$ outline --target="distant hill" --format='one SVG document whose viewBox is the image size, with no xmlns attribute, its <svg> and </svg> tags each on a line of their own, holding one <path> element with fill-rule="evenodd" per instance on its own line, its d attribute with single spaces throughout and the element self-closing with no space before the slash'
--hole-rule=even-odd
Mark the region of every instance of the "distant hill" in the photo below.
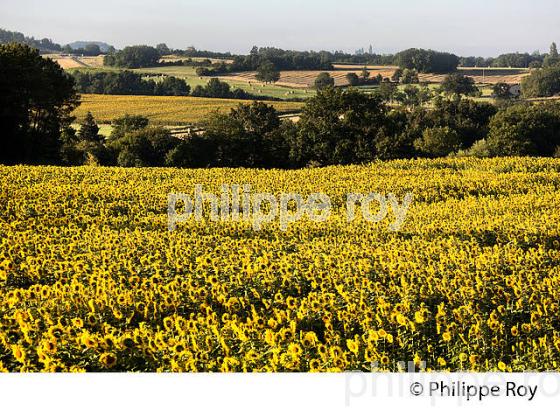
<svg viewBox="0 0 560 410">
<path fill-rule="evenodd" d="M 112 46 L 104 42 L 94 41 L 77 41 L 67 44 L 73 49 L 84 49 L 87 45 L 92 44 L 98 45 L 100 49 L 103 53 L 106 53 Z"/>
<path fill-rule="evenodd" d="M 38 49 L 42 52 L 57 52 L 61 51 L 62 47 L 51 40 L 46 38 L 38 40 L 33 37 L 26 37 L 23 33 L 11 31 L 0 29 L 0 44 L 4 44 L 14 42 L 26 44 L 30 46 Z"/>
</svg>

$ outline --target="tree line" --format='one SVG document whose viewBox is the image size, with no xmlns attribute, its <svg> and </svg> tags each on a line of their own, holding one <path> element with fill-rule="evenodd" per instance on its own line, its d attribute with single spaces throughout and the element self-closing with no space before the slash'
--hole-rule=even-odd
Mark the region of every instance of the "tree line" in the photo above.
<svg viewBox="0 0 560 410">
<path fill-rule="evenodd" d="M 541 53 L 537 51 L 531 53 L 508 53 L 489 58 L 470 56 L 458 57 L 450 53 L 442 53 L 431 50 L 413 49 L 405 50 L 395 54 L 386 54 L 366 53 L 352 54 L 341 51 L 298 51 L 286 50 L 270 47 L 253 47 L 248 55 L 236 55 L 229 52 L 217 52 L 197 49 L 191 46 L 186 49 L 171 49 L 162 42 L 155 47 L 145 46 L 130 46 L 118 51 L 109 46 L 106 65 L 127 68 L 138 68 L 158 65 L 160 56 L 172 54 L 189 58 L 233 59 L 233 63 L 229 65 L 218 64 L 211 70 L 253 71 L 266 62 L 271 62 L 279 70 L 329 70 L 332 63 L 387 65 L 398 65 L 402 68 L 412 68 L 422 72 L 426 66 L 434 66 L 433 72 L 451 72 L 453 66 L 472 67 L 494 67 L 535 68 L 555 66 L 558 62 L 557 44 L 553 42 L 549 53 Z M 42 52 L 61 52 L 94 56 L 101 55 L 103 50 L 97 44 L 89 43 L 74 49 L 70 45 L 62 46 L 47 38 L 41 40 L 26 36 L 22 33 L 0 29 L 0 45 L 15 42 L 28 45 L 38 49 Z"/>
<path fill-rule="evenodd" d="M 252 94 L 240 89 L 232 89 L 228 83 L 215 78 L 210 79 L 206 85 L 198 85 L 191 91 L 191 87 L 182 79 L 167 75 L 159 76 L 154 79 L 146 79 L 142 74 L 127 70 L 113 72 L 101 71 L 90 71 L 74 70 L 71 74 L 74 80 L 75 88 L 78 93 L 91 94 L 124 95 L 169 96 L 188 96 L 214 98 L 263 100 L 275 101 L 280 99 L 272 97 Z"/>
<path fill-rule="evenodd" d="M 97 56 L 102 54 L 101 47 L 97 44 L 94 43 L 80 42 L 85 44 L 81 47 L 75 48 L 69 45 L 62 46 L 47 38 L 39 39 L 32 37 L 25 36 L 23 33 L 1 29 L 0 30 L 0 44 L 5 44 L 14 43 L 25 44 L 37 49 L 43 53 L 54 53 L 58 52 L 70 54 L 77 54 L 87 56 Z M 113 52 L 114 48 L 110 45 L 108 52 Z"/>
<path fill-rule="evenodd" d="M 113 134 L 108 138 L 100 136 L 93 116 L 88 115 L 78 131 L 71 126 L 74 120 L 71 114 L 79 103 L 74 79 L 51 60 L 42 58 L 37 50 L 25 45 L 0 45 L 0 107 L 0 163 L 67 164 L 99 163 L 103 165 L 201 167 L 223 166 L 236 167 L 291 168 L 363 163 L 379 159 L 434 157 L 453 155 L 493 156 L 516 155 L 560 156 L 560 104 L 551 102 L 538 104 L 505 100 L 497 105 L 461 98 L 474 84 L 462 77 L 452 78 L 442 86 L 447 93 L 433 98 L 429 106 L 419 99 L 413 104 L 391 105 L 392 96 L 384 91 L 384 87 L 394 88 L 395 83 L 382 83 L 377 92 L 368 95 L 352 88 L 342 89 L 327 85 L 306 102 L 298 122 L 282 121 L 273 107 L 261 102 L 238 106 L 227 114 L 213 114 L 206 121 L 202 132 L 183 139 L 174 137 L 167 128 L 149 126 L 147 118 L 126 116 L 113 121 Z"/>
<path fill-rule="evenodd" d="M 195 168 L 208 167 L 247 167 L 291 169 L 312 166 L 359 164 L 379 160 L 426 157 L 433 158 L 451 155 L 484 157 L 501 156 L 560 156 L 560 104 L 507 104 L 500 107 L 463 98 L 437 98 L 432 109 L 421 107 L 392 109 L 380 96 L 329 87 L 321 91 L 307 103 L 298 122 L 282 121 L 273 107 L 262 102 L 240 105 L 226 114 L 212 114 L 204 125 L 204 131 L 185 138 L 175 138 L 168 129 L 150 126 L 146 118 L 135 116 L 125 116 L 114 121 L 112 134 L 107 138 L 100 137 L 93 116 L 88 115 L 77 133 L 73 131 L 65 134 L 61 160 L 66 164 L 76 165 L 85 163 L 131 167 L 162 166 Z"/>
<path fill-rule="evenodd" d="M 80 93 L 94 94 L 137 95 L 182 96 L 188 96 L 190 92 L 190 87 L 184 80 L 171 76 L 165 76 L 157 80 L 145 79 L 139 74 L 127 70 L 115 72 L 95 71 L 82 71 L 78 70 L 71 73 L 75 83 L 76 91 Z"/>
</svg>

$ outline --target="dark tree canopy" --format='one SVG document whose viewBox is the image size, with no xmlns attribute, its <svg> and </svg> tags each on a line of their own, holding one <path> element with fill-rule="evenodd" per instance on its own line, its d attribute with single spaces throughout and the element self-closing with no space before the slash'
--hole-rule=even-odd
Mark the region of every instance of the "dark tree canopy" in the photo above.
<svg viewBox="0 0 560 410">
<path fill-rule="evenodd" d="M 51 60 L 42 58 L 37 50 L 21 44 L 0 45 L 0 163 L 55 163 L 58 159 L 58 152 L 61 144 L 60 137 L 61 130 L 72 122 L 71 113 L 79 103 L 75 92 L 73 79 L 63 71 L 59 65 Z"/>
<path fill-rule="evenodd" d="M 75 77 L 77 91 L 81 93 L 123 95 L 150 95 L 173 96 L 187 96 L 190 92 L 190 86 L 183 80 L 175 77 L 167 76 L 157 82 L 153 80 L 145 80 L 141 75 L 131 71 L 125 70 L 117 72 L 105 72 L 75 71 L 71 74 Z"/>
<path fill-rule="evenodd" d="M 46 38 L 42 39 L 36 39 L 33 37 L 28 37 L 21 33 L 0 29 L 0 44 L 18 43 L 23 44 L 29 45 L 30 47 L 35 48 L 43 52 L 58 52 L 62 50 L 62 47 L 58 44 L 57 44 Z"/>
<path fill-rule="evenodd" d="M 534 71 L 528 76 L 523 79 L 522 84 L 522 90 L 523 96 L 528 98 L 537 97 L 550 97 L 560 93 L 560 66 L 558 67 L 553 67 L 541 69 Z"/>
<path fill-rule="evenodd" d="M 268 83 L 272 83 L 277 82 L 280 78 L 280 71 L 278 71 L 272 62 L 266 61 L 261 64 L 257 70 L 256 79 L 263 82 Z"/>
<path fill-rule="evenodd" d="M 491 120 L 487 143 L 491 156 L 525 156 L 529 155 L 544 156 L 553 156 L 560 146 L 560 105 L 549 103 L 530 106 L 520 105 L 514 105 L 498 112 Z"/>
<path fill-rule="evenodd" d="M 431 50 L 417 49 L 409 49 L 395 54 L 395 62 L 401 69 L 414 69 L 421 73 L 449 73 L 454 71 L 457 69 L 459 62 L 459 57 L 453 54 L 443 52 L 439 52 Z"/>
<path fill-rule="evenodd" d="M 335 82 L 333 78 L 331 77 L 329 73 L 325 72 L 319 74 L 315 80 L 314 85 L 315 89 L 322 90 L 326 88 L 334 86 Z"/>
<path fill-rule="evenodd" d="M 446 76 L 441 84 L 441 89 L 444 93 L 452 95 L 460 96 L 461 95 L 472 96 L 476 95 L 479 91 L 475 84 L 474 79 L 470 77 L 465 76 L 460 73 L 453 73 Z"/>
<path fill-rule="evenodd" d="M 157 48 L 142 45 L 140 46 L 133 46 L 125 47 L 124 49 L 113 54 L 107 55 L 104 60 L 105 65 L 127 68 L 140 68 L 157 66 L 161 55 Z"/>
<path fill-rule="evenodd" d="M 306 104 L 298 125 L 298 139 L 293 143 L 292 154 L 295 161 L 300 164 L 317 163 L 323 165 L 357 163 L 372 160 L 376 156 L 375 148 L 376 138 L 384 133 L 387 125 L 387 109 L 380 97 L 363 94 L 352 89 L 346 91 L 332 88 L 321 91 Z"/>
<path fill-rule="evenodd" d="M 88 112 L 84 120 L 81 122 L 79 131 L 78 131 L 77 135 L 80 139 L 89 141 L 100 142 L 101 138 L 99 134 L 99 127 L 96 122 L 91 112 Z"/>
</svg>

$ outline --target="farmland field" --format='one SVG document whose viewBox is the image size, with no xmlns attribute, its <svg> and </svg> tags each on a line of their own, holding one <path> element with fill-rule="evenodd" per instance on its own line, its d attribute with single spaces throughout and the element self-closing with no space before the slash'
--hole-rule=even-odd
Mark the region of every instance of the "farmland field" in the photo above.
<svg viewBox="0 0 560 410">
<path fill-rule="evenodd" d="M 103 68 L 103 60 L 104 56 L 102 55 L 94 57 L 84 56 L 86 57 L 76 57 L 58 54 L 45 54 L 44 57 L 49 58 L 55 61 L 64 69 L 87 68 Z"/>
<path fill-rule="evenodd" d="M 513 158 L 482 160 L 471 159 L 403 160 L 367 165 L 291 171 L 232 169 L 181 170 L 78 167 L 0 167 L 2 206 L 0 213 L 0 370 L 21 371 L 327 371 L 366 370 L 376 361 L 382 369 L 395 370 L 397 361 L 425 361 L 429 370 L 560 371 L 559 303 L 560 271 L 560 160 Z M 282 231 L 275 221 L 255 232 L 249 222 L 211 222 L 206 214 L 202 220 L 188 219 L 173 232 L 167 230 L 167 195 L 171 192 L 193 193 L 195 184 L 203 184 L 205 192 L 219 193 L 221 184 L 252 184 L 252 192 L 326 193 L 331 198 L 334 211 L 326 223 L 311 222 L 305 217 Z M 343 208 L 348 193 L 393 193 L 400 199 L 410 191 L 415 197 L 400 232 L 389 231 L 385 220 L 377 224 L 358 219 L 348 223 Z"/>
<path fill-rule="evenodd" d="M 147 116 L 152 124 L 168 125 L 177 125 L 197 123 L 201 122 L 211 113 L 216 111 L 227 112 L 241 103 L 250 103 L 250 101 L 242 100 L 218 99 L 191 97 L 134 96 L 83 94 L 82 103 L 74 113 L 78 120 L 82 120 L 89 110 L 98 121 L 106 123 L 126 114 Z M 281 113 L 291 112 L 299 110 L 303 104 L 294 102 L 266 102 L 272 105 Z"/>
<path fill-rule="evenodd" d="M 500 82 L 504 82 L 510 84 L 516 84 L 520 83 L 523 77 L 528 75 L 529 71 L 525 69 L 491 68 L 486 69 L 458 68 L 459 72 L 474 79 L 476 83 L 483 84 L 494 84 Z M 312 87 L 316 78 L 322 71 L 306 70 L 308 71 L 281 71 L 280 80 L 276 84 L 288 87 L 301 88 L 307 88 Z M 335 80 L 335 86 L 342 86 L 349 85 L 345 75 L 352 72 L 360 75 L 364 66 L 356 65 L 350 65 L 334 64 L 335 70 L 327 71 Z M 368 70 L 372 78 L 380 74 L 385 78 L 391 78 L 397 68 L 394 66 L 368 66 Z M 229 80 L 233 80 L 249 82 L 256 82 L 255 72 L 246 72 L 244 73 L 235 73 L 229 76 L 220 77 Z M 442 82 L 445 77 L 443 74 L 419 74 L 419 81 L 438 84 Z"/>
<path fill-rule="evenodd" d="M 232 89 L 238 88 L 255 95 L 261 95 L 284 99 L 293 98 L 307 98 L 315 95 L 315 90 L 303 90 L 297 87 L 277 83 L 275 84 L 266 84 L 256 81 L 249 81 L 241 76 L 218 76 L 220 80 L 229 83 Z M 199 85 L 205 86 L 212 77 L 201 77 L 196 75 L 196 69 L 192 67 L 182 66 L 170 66 L 166 67 L 143 68 L 132 70 L 138 73 L 150 75 L 168 75 L 183 79 L 193 88 Z"/>
</svg>

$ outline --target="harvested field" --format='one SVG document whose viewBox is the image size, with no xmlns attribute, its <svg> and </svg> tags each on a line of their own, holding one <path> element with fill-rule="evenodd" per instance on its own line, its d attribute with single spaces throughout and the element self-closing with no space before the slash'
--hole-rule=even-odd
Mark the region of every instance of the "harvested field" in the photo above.
<svg viewBox="0 0 560 410">
<path fill-rule="evenodd" d="M 52 60 L 58 63 L 63 69 L 82 68 L 98 68 L 103 67 L 103 55 L 91 57 L 80 57 L 58 54 L 47 54 L 43 56 Z"/>
<path fill-rule="evenodd" d="M 522 78 L 529 74 L 529 71 L 525 69 L 496 69 L 492 68 L 486 69 L 461 69 L 460 67 L 459 71 L 474 79 L 476 83 L 483 84 L 494 84 L 501 82 L 512 84 L 517 84 L 521 82 Z M 312 71 L 282 71 L 279 81 L 275 84 L 279 86 L 298 88 L 307 88 L 312 87 L 317 76 L 323 71 L 316 70 Z M 347 74 L 352 72 L 360 75 L 364 66 L 356 65 L 346 65 L 336 64 L 334 66 L 335 70 L 327 71 L 335 80 L 335 86 L 342 86 L 348 85 L 346 78 Z M 219 78 L 229 81 L 241 81 L 253 83 L 258 83 L 255 72 L 243 72 L 221 77 Z M 368 70 L 372 78 L 380 74 L 385 78 L 391 78 L 397 68 L 394 66 L 368 66 Z M 437 83 L 441 83 L 446 76 L 443 74 L 419 74 L 420 82 Z"/>
<path fill-rule="evenodd" d="M 298 88 L 308 88 L 313 86 L 315 80 L 321 72 L 328 72 L 335 80 L 335 86 L 344 86 L 349 84 L 346 79 L 346 75 L 351 72 L 354 72 L 359 75 L 363 69 L 355 70 L 311 71 L 281 71 L 280 80 L 275 84 L 280 86 Z M 255 76 L 256 72 L 246 72 L 220 77 L 225 80 L 232 80 L 258 83 Z M 370 75 L 374 77 L 380 74 L 384 77 L 390 77 L 394 72 L 394 68 L 383 67 L 379 69 L 370 70 Z"/>
</svg>

